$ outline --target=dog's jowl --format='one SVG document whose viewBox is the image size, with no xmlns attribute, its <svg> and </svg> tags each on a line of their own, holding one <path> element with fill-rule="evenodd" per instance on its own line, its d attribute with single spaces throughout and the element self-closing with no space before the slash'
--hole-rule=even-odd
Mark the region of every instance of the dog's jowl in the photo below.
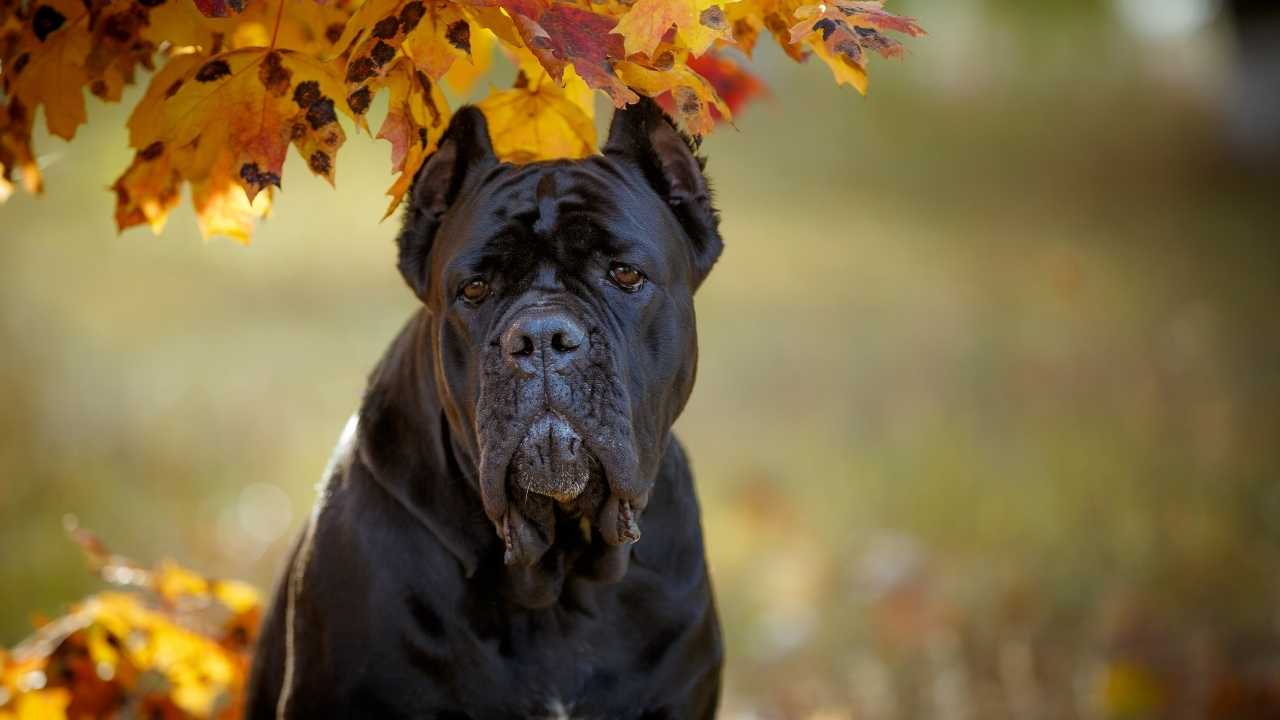
<svg viewBox="0 0 1280 720">
<path fill-rule="evenodd" d="M 496 160 L 482 114 L 461 109 L 415 181 L 399 242 L 399 270 L 422 304 L 373 371 L 363 402 L 330 464 L 316 509 L 291 555 L 266 621 L 249 691 L 250 718 L 711 718 L 716 712 L 723 651 L 705 560 L 697 502 L 685 454 L 670 432 L 693 386 L 697 356 L 693 295 L 722 250 L 701 162 L 659 109 L 646 101 L 616 113 L 603 155 L 582 160 L 513 165 Z"/>
</svg>

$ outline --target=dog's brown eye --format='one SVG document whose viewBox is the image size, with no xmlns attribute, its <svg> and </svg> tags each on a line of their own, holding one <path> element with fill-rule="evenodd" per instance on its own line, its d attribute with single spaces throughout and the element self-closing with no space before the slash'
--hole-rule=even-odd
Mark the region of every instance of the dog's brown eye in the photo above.
<svg viewBox="0 0 1280 720">
<path fill-rule="evenodd" d="M 477 278 L 469 281 L 462 287 L 460 294 L 468 303 L 478 304 L 488 297 L 490 290 L 488 283 L 481 279 Z"/>
<path fill-rule="evenodd" d="M 609 276 L 613 282 L 623 289 L 630 291 L 634 291 L 639 289 L 645 280 L 645 275 L 639 270 L 632 266 L 624 264 L 614 264 L 609 272 Z"/>
</svg>

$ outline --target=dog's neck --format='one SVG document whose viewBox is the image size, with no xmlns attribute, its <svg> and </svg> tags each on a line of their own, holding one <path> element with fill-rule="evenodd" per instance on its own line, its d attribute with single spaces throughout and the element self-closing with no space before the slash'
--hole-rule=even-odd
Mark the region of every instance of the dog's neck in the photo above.
<svg viewBox="0 0 1280 720">
<path fill-rule="evenodd" d="M 473 577 L 483 561 L 496 557 L 501 563 L 502 551 L 495 532 L 484 514 L 478 490 L 476 464 L 471 450 L 457 441 L 441 402 L 431 361 L 430 344 L 431 320 L 424 309 L 411 318 L 371 375 L 360 412 L 358 444 L 359 457 L 376 481 L 432 532 L 458 560 L 466 577 Z M 440 477 L 440 468 L 447 468 L 449 477 Z"/>
</svg>

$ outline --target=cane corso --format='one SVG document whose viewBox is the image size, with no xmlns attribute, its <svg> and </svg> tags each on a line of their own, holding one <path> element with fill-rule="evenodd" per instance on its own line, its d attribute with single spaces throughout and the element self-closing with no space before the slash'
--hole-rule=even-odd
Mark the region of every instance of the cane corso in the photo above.
<svg viewBox="0 0 1280 720">
<path fill-rule="evenodd" d="M 647 100 L 616 113 L 602 154 L 581 160 L 514 165 L 497 160 L 482 113 L 461 109 L 415 180 L 398 240 L 399 270 L 422 304 L 374 370 L 361 406 L 333 457 L 309 524 L 295 547 L 265 622 L 247 701 L 250 718 L 712 718 L 718 701 L 723 652 L 719 624 L 706 566 L 697 499 L 684 452 L 670 431 L 694 383 L 697 353 L 693 296 L 723 248 L 700 159 L 656 104 Z"/>
</svg>

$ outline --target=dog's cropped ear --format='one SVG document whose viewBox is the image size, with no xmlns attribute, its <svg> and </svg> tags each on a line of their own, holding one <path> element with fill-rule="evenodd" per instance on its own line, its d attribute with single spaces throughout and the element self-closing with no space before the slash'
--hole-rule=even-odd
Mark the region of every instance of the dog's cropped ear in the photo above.
<svg viewBox="0 0 1280 720">
<path fill-rule="evenodd" d="M 703 172 L 704 160 L 695 155 L 692 142 L 678 130 L 657 104 L 649 98 L 641 98 L 640 102 L 614 112 L 604 154 L 609 158 L 637 166 L 658 195 L 666 201 L 692 242 L 693 290 L 700 285 L 721 253 L 723 244 L 719 231 L 719 216 L 712 204 L 711 193 Z"/>
<path fill-rule="evenodd" d="M 423 164 L 412 185 L 401 231 L 398 237 L 398 267 L 405 280 L 422 301 L 426 302 L 428 296 L 427 277 L 429 273 L 428 258 L 443 216 L 455 200 L 470 176 L 487 169 L 497 162 L 484 115 L 475 107 L 467 106 L 457 110 L 439 143 L 438 148 Z"/>
</svg>

